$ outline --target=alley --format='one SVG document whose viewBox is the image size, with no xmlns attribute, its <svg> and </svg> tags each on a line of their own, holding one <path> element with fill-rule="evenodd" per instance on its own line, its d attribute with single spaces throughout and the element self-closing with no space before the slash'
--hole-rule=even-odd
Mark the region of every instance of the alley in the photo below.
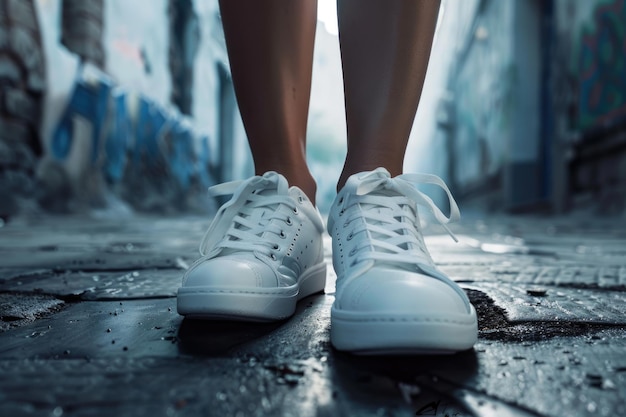
<svg viewBox="0 0 626 417">
<path fill-rule="evenodd" d="M 74 217 L 44 217 L 6 222 L 0 229 L 0 416 L 87 416 L 114 415 L 325 416 L 615 416 L 626 414 L 626 230 L 615 221 L 572 216 L 556 218 L 469 215 L 453 228 L 461 243 L 456 244 L 438 227 L 427 228 L 427 242 L 439 266 L 466 289 L 479 314 L 479 341 L 473 350 L 452 356 L 358 357 L 334 351 L 329 343 L 329 317 L 335 278 L 330 274 L 325 293 L 302 300 L 294 317 L 277 325 L 187 321 L 177 314 L 175 294 L 183 272 L 197 255 L 197 244 L 210 221 L 197 217 L 132 217 L 125 219 L 82 219 Z"/>
</svg>

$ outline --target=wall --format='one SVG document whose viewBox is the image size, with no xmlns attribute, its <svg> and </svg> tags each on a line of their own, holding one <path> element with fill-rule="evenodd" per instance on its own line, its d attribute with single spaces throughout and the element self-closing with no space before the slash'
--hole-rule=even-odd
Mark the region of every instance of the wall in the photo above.
<svg viewBox="0 0 626 417">
<path fill-rule="evenodd" d="M 458 20 L 471 29 L 457 39 L 458 51 L 449 72 L 449 91 L 442 103 L 445 123 L 440 124 L 447 139 L 448 171 L 453 185 L 462 199 L 477 201 L 494 209 L 518 211 L 549 208 L 557 212 L 580 206 L 581 201 L 603 212 L 618 212 L 626 210 L 626 41 L 626 0 L 524 0 L 480 0 L 475 10 L 452 1 L 446 5 L 458 7 Z"/>
<path fill-rule="evenodd" d="M 463 20 L 471 23 L 470 28 L 459 41 L 458 53 L 451 70 L 449 83 L 452 124 L 447 133 L 450 137 L 448 146 L 451 181 L 461 198 L 488 197 L 483 203 L 494 209 L 518 210 L 537 204 L 541 199 L 541 114 L 540 110 L 541 64 L 541 10 L 539 1 L 482 0 L 472 14 L 461 15 Z"/>
<path fill-rule="evenodd" d="M 217 181 L 247 177 L 251 172 L 250 157 L 233 96 L 217 2 L 194 0 L 190 16 L 195 20 L 195 32 L 181 38 L 195 43 L 191 52 L 183 57 L 189 69 L 193 96 L 185 99 L 187 115 L 183 115 L 173 103 L 175 81 L 170 50 L 172 3 L 167 0 L 117 0 L 93 1 L 103 29 L 98 31 L 104 52 L 93 59 L 85 54 L 76 38 L 69 39 L 60 24 L 64 1 L 59 0 L 35 0 L 40 23 L 48 72 L 40 138 L 44 151 L 37 168 L 38 192 L 32 196 L 42 208 L 55 211 L 92 211 L 105 215 L 130 213 L 132 209 L 165 211 L 193 209 L 203 211 L 214 209 L 214 203 L 207 199 L 205 189 Z M 184 25 L 185 30 L 194 26 Z"/>
<path fill-rule="evenodd" d="M 512 99 L 516 73 L 511 54 L 513 38 L 510 29 L 512 25 L 512 5 L 510 1 L 489 2 L 476 21 L 474 33 L 470 35 L 472 42 L 457 63 L 457 72 L 452 86 L 456 107 L 456 123 L 455 140 L 452 151 L 456 154 L 456 176 L 453 180 L 457 187 L 466 189 L 476 185 L 489 176 L 501 172 L 507 150 L 506 145 L 511 143 Z"/>
<path fill-rule="evenodd" d="M 542 43 L 546 41 L 541 26 L 545 4 L 544 0 L 526 0 L 513 3 L 513 44 L 511 50 L 512 73 L 511 80 L 511 125 L 509 129 L 511 137 L 506 154 L 506 167 L 504 171 L 504 204 L 508 210 L 520 210 L 535 209 L 545 203 L 544 180 L 548 174 L 543 165 L 543 141 L 548 139 L 542 135 L 542 127 L 547 121 L 548 115 L 543 111 L 541 98 L 543 65 L 541 53 Z"/>
<path fill-rule="evenodd" d="M 561 187 L 568 192 L 560 196 L 561 206 L 581 208 L 592 208 L 605 214 L 626 213 L 626 41 L 626 0 L 596 0 L 585 2 L 559 0 L 556 4 L 556 29 L 555 44 L 559 54 L 559 60 L 555 62 L 555 77 L 558 81 L 554 91 L 559 106 L 558 129 L 557 133 L 563 154 Z"/>
<path fill-rule="evenodd" d="M 0 2 L 0 220 L 3 213 L 14 211 L 36 191 L 37 185 L 33 178 L 37 160 L 43 151 L 39 138 L 39 132 L 45 87 L 46 62 L 42 52 L 42 38 L 36 11 L 32 1 L 24 0 L 8 0 Z"/>
<path fill-rule="evenodd" d="M 575 82 L 577 93 L 575 111 L 571 118 L 570 128 L 583 133 L 626 122 L 626 41 L 626 0 L 595 0 L 582 2 L 571 0 L 562 0 L 557 3 L 557 27 L 561 47 L 569 49 L 568 69 L 569 75 Z"/>
<path fill-rule="evenodd" d="M 445 0 L 441 2 L 440 15 L 434 39 L 427 73 L 418 109 L 411 133 L 404 162 L 405 172 L 423 172 L 435 174 L 443 178 L 451 188 L 455 190 L 456 164 L 451 162 L 448 153 L 453 105 L 458 97 L 452 93 L 448 85 L 450 68 L 458 54 L 462 43 L 471 29 L 472 20 L 479 0 Z M 439 205 L 446 205 L 447 198 L 442 194 L 431 195 Z"/>
</svg>

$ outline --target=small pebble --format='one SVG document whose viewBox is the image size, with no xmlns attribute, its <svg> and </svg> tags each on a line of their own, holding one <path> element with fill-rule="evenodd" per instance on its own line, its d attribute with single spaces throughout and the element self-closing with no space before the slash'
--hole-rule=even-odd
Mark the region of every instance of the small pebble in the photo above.
<svg viewBox="0 0 626 417">
<path fill-rule="evenodd" d="M 528 295 L 540 297 L 546 296 L 547 292 L 547 289 L 543 288 L 528 288 L 526 291 Z"/>
</svg>

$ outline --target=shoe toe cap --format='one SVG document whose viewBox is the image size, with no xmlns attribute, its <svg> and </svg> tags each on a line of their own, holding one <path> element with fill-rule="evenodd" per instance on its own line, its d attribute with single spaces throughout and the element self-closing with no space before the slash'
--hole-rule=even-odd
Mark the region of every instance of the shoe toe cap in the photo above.
<svg viewBox="0 0 626 417">
<path fill-rule="evenodd" d="M 235 287 L 254 288 L 276 286 L 276 277 L 272 269 L 267 265 L 261 262 L 244 259 L 218 258 L 214 258 L 197 264 L 188 271 L 183 282 L 183 286 L 188 287 Z"/>
<path fill-rule="evenodd" d="M 395 314 L 434 314 L 469 314 L 471 310 L 468 302 L 450 285 L 436 278 L 406 271 L 388 270 L 376 268 L 347 283 L 338 296 L 338 308 L 358 312 L 381 312 Z"/>
</svg>

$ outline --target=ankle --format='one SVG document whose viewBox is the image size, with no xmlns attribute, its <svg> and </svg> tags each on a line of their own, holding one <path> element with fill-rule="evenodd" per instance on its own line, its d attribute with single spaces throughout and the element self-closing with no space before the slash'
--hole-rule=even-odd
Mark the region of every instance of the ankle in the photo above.
<svg viewBox="0 0 626 417">
<path fill-rule="evenodd" d="M 354 174 L 362 172 L 371 171 L 381 167 L 385 168 L 390 173 L 392 177 L 402 174 L 404 157 L 405 152 L 392 145 L 386 148 L 384 142 L 378 142 L 366 141 L 357 142 L 351 141 L 359 145 L 348 146 L 345 162 L 338 184 L 338 190 L 342 188 L 349 177 Z"/>
<path fill-rule="evenodd" d="M 337 183 L 337 192 L 341 191 L 341 190 L 345 185 L 349 177 L 355 174 L 362 172 L 371 171 L 381 167 L 386 168 L 390 173 L 392 177 L 402 174 L 402 168 L 395 166 L 390 166 L 393 164 L 386 164 L 374 162 L 372 163 L 367 163 L 345 165 Z"/>
<path fill-rule="evenodd" d="M 306 195 L 314 206 L 316 205 L 316 195 L 317 187 L 316 183 L 312 177 L 307 180 L 299 180 L 297 179 L 293 180 L 287 176 L 290 186 L 296 186 L 302 190 Z"/>
<path fill-rule="evenodd" d="M 256 175 L 263 175 L 264 172 L 271 171 L 275 171 L 286 177 L 290 187 L 291 186 L 295 186 L 301 189 L 306 195 L 314 206 L 316 203 L 316 198 L 317 185 L 313 177 L 307 169 L 292 167 L 274 167 L 263 170 L 257 170 Z"/>
</svg>

